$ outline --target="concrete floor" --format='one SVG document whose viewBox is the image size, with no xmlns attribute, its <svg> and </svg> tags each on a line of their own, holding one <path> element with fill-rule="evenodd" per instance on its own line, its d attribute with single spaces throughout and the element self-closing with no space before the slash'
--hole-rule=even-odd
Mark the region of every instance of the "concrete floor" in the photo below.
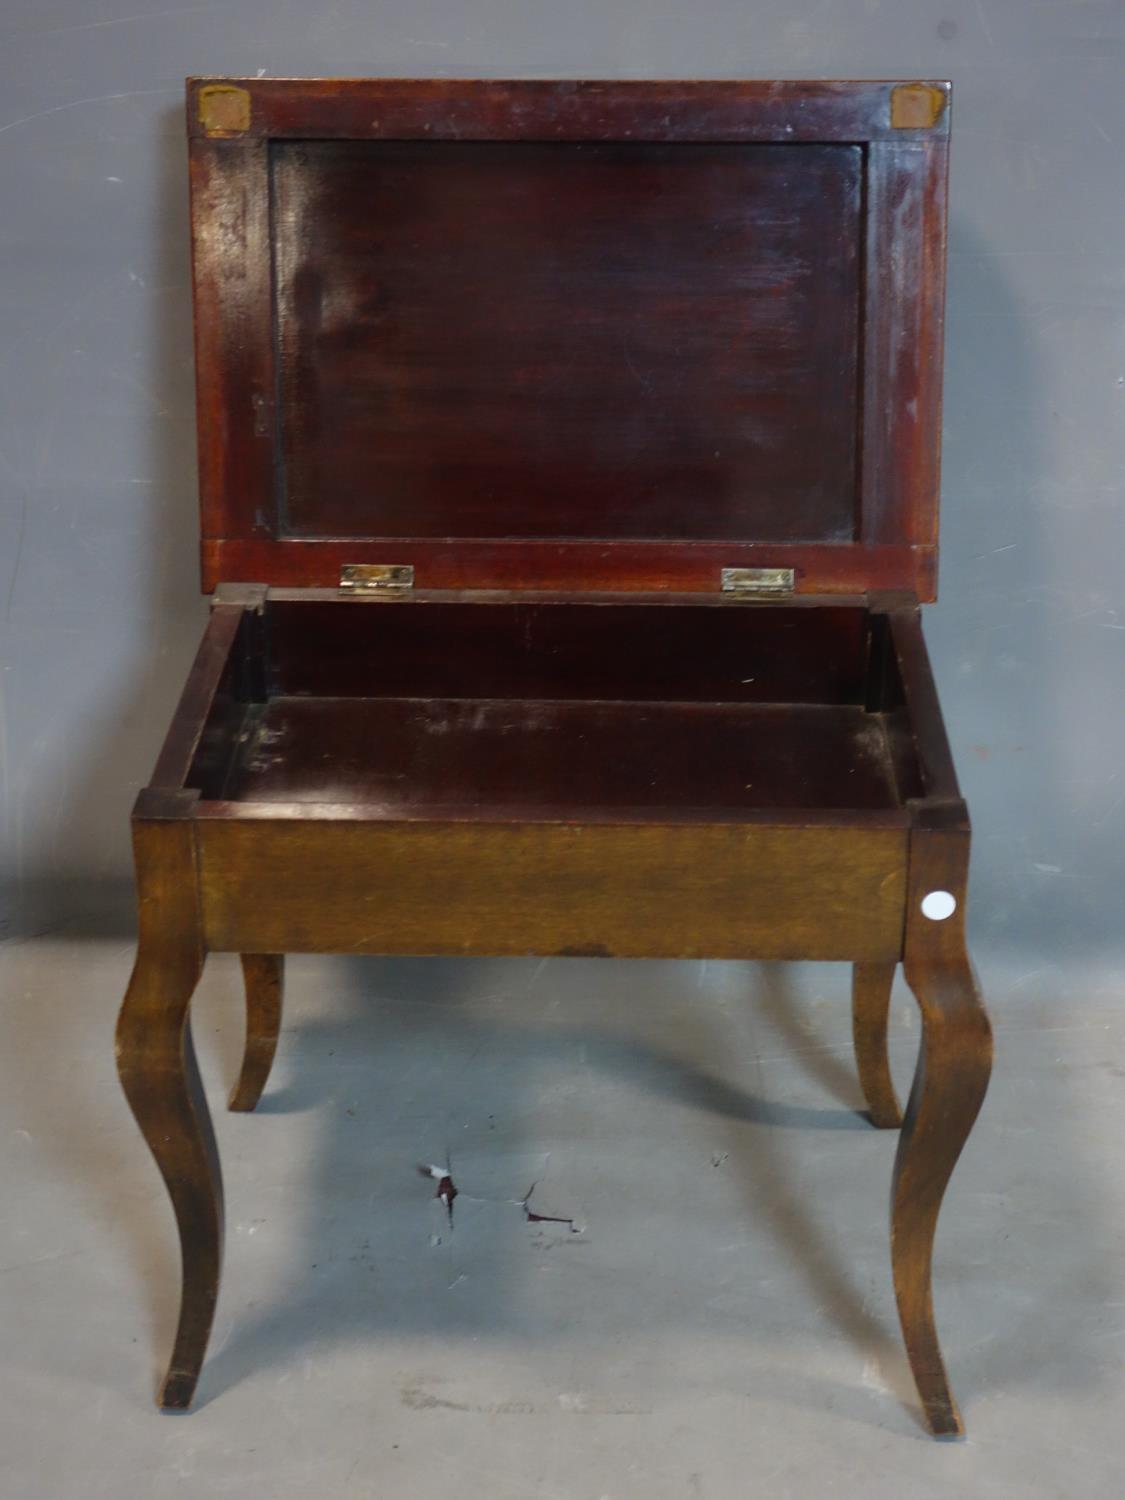
<svg viewBox="0 0 1125 1500">
<path fill-rule="evenodd" d="M 226 1495 L 591 1500 L 864 1496 L 1120 1496 L 1125 1462 L 1125 1022 L 1114 977 L 984 968 L 999 1044 L 994 1088 L 947 1198 L 936 1258 L 938 1319 L 970 1435 L 964 1444 L 934 1444 L 921 1431 L 895 1318 L 887 1260 L 887 1196 L 896 1135 L 872 1130 L 858 1115 L 844 967 L 557 962 L 291 960 L 285 1033 L 271 1087 L 256 1116 L 216 1115 L 227 1185 L 228 1257 L 213 1346 L 193 1415 L 160 1416 L 151 1399 L 174 1319 L 178 1258 L 165 1193 L 118 1091 L 112 1060 L 112 1021 L 132 960 L 127 942 L 38 941 L 1 947 L 0 1495 L 18 1500 Z M 237 961 L 212 958 L 196 1004 L 196 1032 L 211 1098 L 218 1106 L 235 1072 L 242 1031 Z M 449 1153 L 459 1191 L 452 1233 L 418 1168 Z M 906 989 L 895 993 L 895 1065 L 905 1087 L 919 1031 Z M 520 1203 L 535 1182 L 532 1208 L 576 1223 L 529 1223 Z"/>
</svg>

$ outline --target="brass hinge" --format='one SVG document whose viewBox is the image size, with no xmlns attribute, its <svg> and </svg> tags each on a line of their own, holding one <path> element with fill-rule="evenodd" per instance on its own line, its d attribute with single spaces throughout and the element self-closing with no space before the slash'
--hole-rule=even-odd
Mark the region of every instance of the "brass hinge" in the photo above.
<svg viewBox="0 0 1125 1500">
<path fill-rule="evenodd" d="M 771 597 L 789 595 L 795 591 L 795 570 L 791 568 L 722 568 L 721 573 L 721 592 L 747 597 Z"/>
<path fill-rule="evenodd" d="M 344 594 L 366 594 L 407 591 L 414 586 L 414 569 L 412 565 L 379 564 L 375 565 L 343 565 L 340 572 L 339 591 Z"/>
</svg>

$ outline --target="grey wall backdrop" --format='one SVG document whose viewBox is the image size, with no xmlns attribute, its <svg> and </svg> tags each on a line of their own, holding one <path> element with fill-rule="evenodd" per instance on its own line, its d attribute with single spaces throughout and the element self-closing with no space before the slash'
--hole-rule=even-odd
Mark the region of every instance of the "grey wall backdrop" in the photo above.
<svg viewBox="0 0 1125 1500">
<path fill-rule="evenodd" d="M 1125 674 L 1125 171 L 1125 7 L 1120 0 L 699 0 L 693 5 L 635 0 L 354 0 L 175 4 L 160 0 L 6 0 L 0 8 L 0 918 L 8 934 L 80 925 L 92 930 L 132 920 L 128 808 L 148 774 L 206 614 L 198 592 L 191 332 L 181 80 L 188 73 L 488 75 L 953 77 L 955 84 L 941 599 L 928 613 L 928 632 L 976 830 L 973 922 L 978 950 L 1027 954 L 1028 970 L 1118 945 L 1125 892 L 1125 776 L 1121 745 Z"/>
</svg>

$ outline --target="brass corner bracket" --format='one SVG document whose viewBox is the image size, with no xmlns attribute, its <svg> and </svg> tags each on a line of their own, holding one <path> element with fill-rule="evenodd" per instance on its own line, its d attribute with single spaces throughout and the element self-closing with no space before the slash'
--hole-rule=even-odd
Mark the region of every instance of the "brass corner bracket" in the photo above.
<svg viewBox="0 0 1125 1500">
<path fill-rule="evenodd" d="M 216 83 L 203 86 L 199 89 L 197 99 L 199 120 L 207 136 L 220 138 L 241 135 L 249 129 L 251 116 L 251 97 L 249 91 L 236 85 Z"/>
<path fill-rule="evenodd" d="M 925 129 L 933 127 L 941 117 L 946 103 L 946 94 L 944 90 L 933 85 L 921 83 L 897 85 L 891 92 L 891 124 L 892 128 Z"/>
</svg>

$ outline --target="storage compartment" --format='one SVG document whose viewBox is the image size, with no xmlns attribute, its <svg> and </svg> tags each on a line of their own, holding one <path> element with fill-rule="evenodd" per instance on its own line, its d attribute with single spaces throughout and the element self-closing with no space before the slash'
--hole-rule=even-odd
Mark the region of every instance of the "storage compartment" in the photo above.
<svg viewBox="0 0 1125 1500">
<path fill-rule="evenodd" d="M 531 815 L 733 817 L 755 809 L 890 810 L 919 794 L 920 782 L 901 696 L 887 647 L 885 618 L 858 606 L 744 605 L 720 603 L 405 598 L 394 600 L 270 599 L 261 614 L 244 617 L 187 778 L 205 799 L 247 803 L 354 803 L 390 817 Z"/>
</svg>

